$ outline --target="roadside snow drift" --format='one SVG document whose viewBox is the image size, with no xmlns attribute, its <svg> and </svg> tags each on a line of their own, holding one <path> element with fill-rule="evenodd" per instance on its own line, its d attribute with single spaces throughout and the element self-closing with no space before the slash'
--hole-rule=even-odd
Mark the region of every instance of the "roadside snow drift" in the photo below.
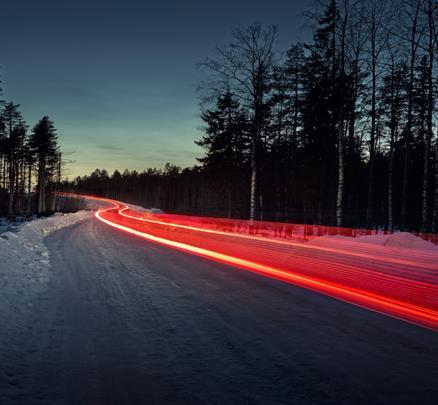
<svg viewBox="0 0 438 405">
<path fill-rule="evenodd" d="M 19 303 L 31 299 L 38 290 L 46 285 L 49 279 L 50 262 L 48 251 L 43 242 L 44 237 L 56 230 L 91 217 L 93 213 L 89 211 L 80 211 L 72 214 L 62 214 L 58 213 L 50 217 L 37 219 L 24 223 L 15 231 L 11 231 L 0 234 L 0 320 L 12 307 L 17 307 Z"/>
</svg>

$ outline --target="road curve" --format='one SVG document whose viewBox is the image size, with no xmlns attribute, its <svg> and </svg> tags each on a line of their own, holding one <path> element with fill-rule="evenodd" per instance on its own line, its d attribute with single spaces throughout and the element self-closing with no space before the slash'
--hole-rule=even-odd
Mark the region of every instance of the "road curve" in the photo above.
<svg viewBox="0 0 438 405">
<path fill-rule="evenodd" d="M 49 288 L 36 303 L 28 320 L 27 333 L 17 338 L 16 348 L 10 352 L 8 381 L 0 381 L 0 403 L 11 404 L 348 404 L 438 404 L 438 335 L 432 331 L 350 305 L 322 295 L 252 273 L 145 241 L 105 225 L 94 219 L 57 231 L 46 239 L 53 267 L 53 275 Z"/>
<path fill-rule="evenodd" d="M 353 304 L 429 328 L 438 332 L 438 255 L 436 249 L 403 249 L 384 246 L 367 246 L 350 238 L 341 241 L 330 238 L 324 241 L 325 246 L 308 244 L 302 241 L 298 243 L 259 235 L 272 231 L 272 222 L 260 229 L 257 235 L 219 230 L 207 224 L 199 226 L 199 217 L 178 217 L 176 221 L 167 221 L 169 216 L 145 214 L 130 210 L 126 204 L 117 201 L 90 196 L 86 197 L 112 204 L 96 212 L 96 217 L 107 225 L 147 240 L 244 269 L 302 287 L 310 289 Z M 291 225 L 276 223 L 277 228 Z M 210 222 L 222 220 L 211 218 Z"/>
</svg>

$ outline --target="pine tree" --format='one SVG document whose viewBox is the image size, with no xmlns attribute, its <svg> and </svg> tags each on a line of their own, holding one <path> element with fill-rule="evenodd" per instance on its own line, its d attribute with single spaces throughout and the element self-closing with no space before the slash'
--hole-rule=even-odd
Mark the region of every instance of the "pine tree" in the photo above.
<svg viewBox="0 0 438 405">
<path fill-rule="evenodd" d="M 336 30 L 337 10 L 336 1 L 332 0 L 326 8 L 323 16 L 318 22 L 318 28 L 315 30 L 313 44 L 305 46 L 309 52 L 303 70 L 303 126 L 302 133 L 306 170 L 307 174 L 310 178 L 310 187 L 313 191 L 310 197 L 314 209 L 317 209 L 317 221 L 321 223 L 328 212 L 334 212 L 334 201 L 336 200 L 337 156 L 336 152 L 338 108 L 335 94 L 336 78 L 338 70 L 338 63 L 336 53 Z"/>
<path fill-rule="evenodd" d="M 226 196 L 227 213 L 230 217 L 232 209 L 237 186 L 243 184 L 242 180 L 245 180 L 249 162 L 248 157 L 248 151 L 250 143 L 250 139 L 248 133 L 248 125 L 246 116 L 242 108 L 230 92 L 227 92 L 218 98 L 216 105 L 214 109 L 205 111 L 202 115 L 202 119 L 206 123 L 205 134 L 196 144 L 202 147 L 206 150 L 205 156 L 199 159 L 203 166 L 208 177 L 216 184 L 218 196 Z"/>
<path fill-rule="evenodd" d="M 26 127 L 21 113 L 19 110 L 19 105 L 10 102 L 5 105 L 2 114 L 4 123 L 5 135 L 3 142 L 4 150 L 4 168 L 3 170 L 5 183 L 7 180 L 9 197 L 8 208 L 8 216 L 14 216 L 14 206 L 17 189 L 17 181 L 19 176 L 20 158 L 21 151 L 24 145 L 24 141 L 26 133 Z"/>
<path fill-rule="evenodd" d="M 46 195 L 45 193 L 48 180 L 56 165 L 58 154 L 58 149 L 56 130 L 52 121 L 46 115 L 34 126 L 31 137 L 30 142 L 33 154 L 36 156 L 38 178 L 37 182 L 38 196 L 38 213 L 42 213 L 46 212 Z"/>
</svg>

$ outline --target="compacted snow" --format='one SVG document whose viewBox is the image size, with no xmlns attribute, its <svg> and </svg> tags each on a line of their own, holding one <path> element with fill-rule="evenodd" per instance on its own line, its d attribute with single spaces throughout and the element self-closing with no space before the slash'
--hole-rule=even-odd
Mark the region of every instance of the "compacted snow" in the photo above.
<svg viewBox="0 0 438 405">
<path fill-rule="evenodd" d="M 25 301 L 30 301 L 35 294 L 48 283 L 50 272 L 50 259 L 48 250 L 43 242 L 44 238 L 51 233 L 59 229 L 89 218 L 94 214 L 89 211 L 80 211 L 75 213 L 65 214 L 58 213 L 50 217 L 37 219 L 28 222 L 18 223 L 12 223 L 2 222 L 3 226 L 0 232 L 0 320 L 9 314 L 7 313 L 19 307 Z"/>
<path fill-rule="evenodd" d="M 35 219 L 26 222 L 23 218 L 12 221 L 0 218 L 0 321 L 12 316 L 20 308 L 33 305 L 32 300 L 36 293 L 46 286 L 50 278 L 50 257 L 49 252 L 44 242 L 44 238 L 55 231 L 92 217 L 95 211 L 102 207 L 102 203 L 91 200 L 86 200 L 86 211 L 66 214 L 58 213 L 46 218 Z M 139 206 L 130 205 L 130 208 L 141 212 L 151 212 L 158 213 L 163 211 L 156 209 L 145 209 Z"/>
</svg>

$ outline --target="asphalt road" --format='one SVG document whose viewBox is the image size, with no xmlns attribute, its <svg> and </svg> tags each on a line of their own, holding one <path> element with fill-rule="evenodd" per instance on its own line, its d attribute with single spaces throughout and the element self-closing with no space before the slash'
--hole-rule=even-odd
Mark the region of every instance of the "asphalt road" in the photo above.
<svg viewBox="0 0 438 405">
<path fill-rule="evenodd" d="M 103 404 L 355 404 L 438 404 L 438 334 L 431 331 L 274 280 L 144 241 L 91 219 L 53 233 L 46 240 L 54 269 L 49 290 L 42 293 L 25 320 L 24 332 L 11 343 L 11 352 L 2 368 L 10 370 L 0 383 L 0 404 Z"/>
</svg>

